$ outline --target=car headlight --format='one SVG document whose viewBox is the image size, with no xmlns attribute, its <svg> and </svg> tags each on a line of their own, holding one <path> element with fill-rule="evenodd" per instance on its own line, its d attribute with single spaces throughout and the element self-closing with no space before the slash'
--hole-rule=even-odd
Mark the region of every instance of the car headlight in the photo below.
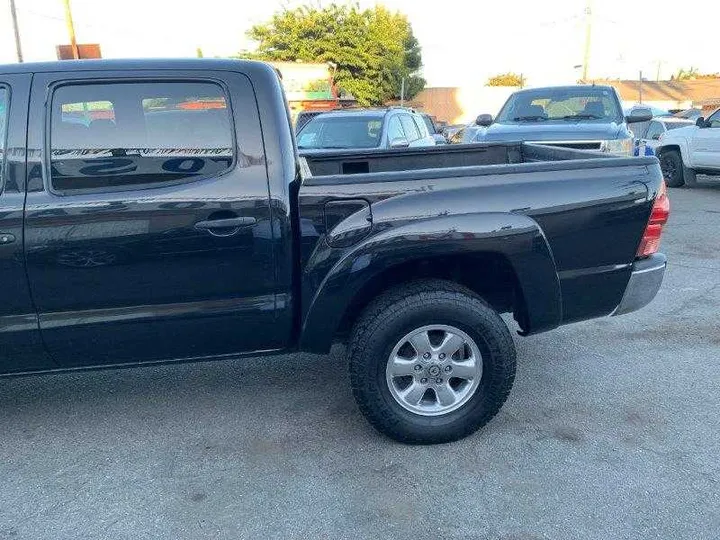
<svg viewBox="0 0 720 540">
<path fill-rule="evenodd" d="M 630 138 L 623 138 L 625 139 L 606 140 L 601 142 L 601 151 L 614 154 L 626 156 L 633 156 L 633 140 Z"/>
</svg>

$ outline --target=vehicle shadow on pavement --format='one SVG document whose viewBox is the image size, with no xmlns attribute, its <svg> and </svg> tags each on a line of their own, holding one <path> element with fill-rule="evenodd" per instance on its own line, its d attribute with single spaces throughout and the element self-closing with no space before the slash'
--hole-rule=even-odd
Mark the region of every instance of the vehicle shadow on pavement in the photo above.
<svg viewBox="0 0 720 540">
<path fill-rule="evenodd" d="M 207 428 L 215 424 L 225 430 L 232 426 L 246 430 L 250 428 L 264 430 L 295 429 L 307 421 L 307 432 L 322 423 L 341 425 L 345 428 L 371 433 L 356 408 L 351 392 L 342 348 L 335 347 L 329 356 L 298 354 L 122 369 L 109 369 L 0 379 L 0 418 L 5 427 L 20 426 L 29 422 L 38 425 L 84 424 L 92 419 L 111 423 L 160 422 L 177 427 L 191 429 L 197 421 Z M 223 425 L 216 421 L 223 418 Z"/>
</svg>

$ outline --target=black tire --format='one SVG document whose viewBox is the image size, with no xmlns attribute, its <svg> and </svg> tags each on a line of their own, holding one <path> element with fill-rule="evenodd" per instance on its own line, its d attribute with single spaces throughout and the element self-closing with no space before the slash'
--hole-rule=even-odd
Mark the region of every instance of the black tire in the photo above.
<svg viewBox="0 0 720 540">
<path fill-rule="evenodd" d="M 509 395 L 515 376 L 516 354 L 512 337 L 504 321 L 489 305 L 467 288 L 446 281 L 429 280 L 414 282 L 386 292 L 371 303 L 355 325 L 349 346 L 350 377 L 354 395 L 361 412 L 378 431 L 399 442 L 410 444 L 432 444 L 453 442 L 467 436 L 487 424 L 499 411 Z M 461 407 L 438 416 L 424 416 L 404 409 L 392 395 L 386 377 L 386 368 L 393 349 L 406 334 L 427 325 L 449 325 L 462 331 L 474 341 L 482 357 L 482 374 L 476 391 Z"/>
<path fill-rule="evenodd" d="M 660 156 L 660 163 L 664 178 L 667 186 L 672 187 L 682 187 L 685 183 L 685 178 L 684 167 L 681 155 L 677 150 L 670 150 L 663 152 Z"/>
<path fill-rule="evenodd" d="M 684 166 L 683 171 L 685 187 L 695 187 L 697 184 L 696 174 L 695 170 L 685 167 Z"/>
</svg>

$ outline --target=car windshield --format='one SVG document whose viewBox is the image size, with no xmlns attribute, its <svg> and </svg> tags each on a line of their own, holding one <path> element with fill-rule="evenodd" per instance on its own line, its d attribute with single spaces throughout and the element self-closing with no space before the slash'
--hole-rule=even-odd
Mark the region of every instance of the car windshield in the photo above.
<svg viewBox="0 0 720 540">
<path fill-rule="evenodd" d="M 580 86 L 572 88 L 550 88 L 521 91 L 512 95 L 503 107 L 498 116 L 496 122 L 503 123 L 550 122 L 580 121 L 587 122 L 622 122 L 623 116 L 616 97 L 610 89 L 588 86 Z"/>
<path fill-rule="evenodd" d="M 300 131 L 298 135 L 298 148 L 303 149 L 361 148 L 374 148 L 379 146 L 382 127 L 382 119 L 376 116 L 344 116 L 320 115 L 308 122 Z"/>
</svg>

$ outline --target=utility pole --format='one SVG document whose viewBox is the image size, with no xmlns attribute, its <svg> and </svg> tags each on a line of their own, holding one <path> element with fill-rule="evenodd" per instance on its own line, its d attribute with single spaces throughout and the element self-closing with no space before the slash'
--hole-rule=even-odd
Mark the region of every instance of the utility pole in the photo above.
<svg viewBox="0 0 720 540">
<path fill-rule="evenodd" d="M 79 51 L 75 34 L 74 26 L 70 4 L 70 0 L 63 0 L 65 9 L 65 17 L 70 40 L 71 47 L 74 59 L 80 59 Z"/>
<path fill-rule="evenodd" d="M 585 11 L 586 26 L 585 39 L 583 63 L 582 80 L 587 81 L 588 79 L 588 72 L 591 48 L 592 26 L 592 0 L 587 0 Z"/>
<path fill-rule="evenodd" d="M 15 4 L 15 0 L 10 0 L 10 8 L 15 40 L 16 50 L 18 62 L 21 63 L 23 62 L 23 57 L 20 38 L 19 29 Z"/>
<path fill-rule="evenodd" d="M 400 94 L 401 100 L 401 106 L 404 106 L 405 98 L 405 78 L 403 77 L 401 81 L 401 96 Z"/>
<path fill-rule="evenodd" d="M 640 70 L 639 73 L 639 104 L 643 104 L 643 77 L 642 70 Z"/>
</svg>

